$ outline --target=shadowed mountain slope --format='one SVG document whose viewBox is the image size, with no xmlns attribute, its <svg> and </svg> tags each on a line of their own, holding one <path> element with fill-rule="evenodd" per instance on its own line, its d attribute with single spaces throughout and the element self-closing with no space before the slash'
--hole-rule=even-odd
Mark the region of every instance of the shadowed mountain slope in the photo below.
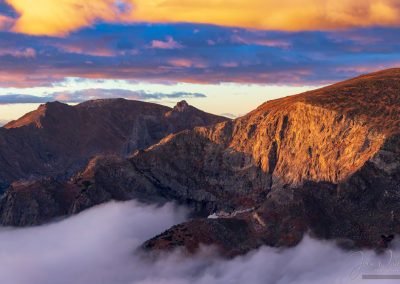
<svg viewBox="0 0 400 284">
<path fill-rule="evenodd" d="M 203 112 L 189 105 L 184 101 L 180 102 L 174 109 L 156 104 L 119 99 L 89 101 L 73 106 L 57 102 L 43 104 L 36 110 L 27 114 L 18 120 L 10 122 L 0 129 L 0 187 L 5 187 L 15 180 L 50 176 L 60 179 L 68 178 L 85 165 L 89 159 L 98 154 L 115 154 L 125 156 L 136 150 L 145 148 L 157 142 L 167 135 L 197 126 L 203 126 L 217 123 L 228 119 Z"/>
</svg>

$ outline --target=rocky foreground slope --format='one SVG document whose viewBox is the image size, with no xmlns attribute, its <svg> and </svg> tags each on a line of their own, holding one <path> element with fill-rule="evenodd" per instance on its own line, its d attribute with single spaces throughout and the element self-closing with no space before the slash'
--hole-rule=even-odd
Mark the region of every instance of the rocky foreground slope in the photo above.
<svg viewBox="0 0 400 284">
<path fill-rule="evenodd" d="M 314 91 L 268 102 L 242 118 L 184 131 L 167 137 L 149 148 L 137 151 L 128 159 L 112 156 L 99 156 L 92 160 L 84 171 L 74 177 L 72 181 L 59 186 L 55 180 L 47 180 L 32 184 L 12 186 L 0 203 L 0 222 L 9 225 L 39 224 L 57 216 L 76 213 L 92 206 L 112 199 L 125 200 L 135 198 L 149 202 L 177 201 L 192 208 L 196 219 L 176 226 L 145 243 L 143 248 L 155 250 L 182 247 L 194 252 L 202 243 L 216 245 L 224 254 L 230 256 L 239 254 L 262 245 L 279 246 L 292 246 L 297 244 L 307 232 L 321 238 L 336 239 L 348 247 L 385 247 L 381 235 L 400 234 L 400 69 L 392 69 L 363 76 Z M 72 194 L 73 198 L 60 199 L 56 196 Z M 50 212 L 43 212 L 37 208 L 54 208 Z M 212 218 L 204 218 L 212 214 Z"/>
<path fill-rule="evenodd" d="M 143 149 L 161 140 L 166 135 L 195 127 L 208 125 L 227 120 L 228 119 L 203 112 L 189 105 L 184 101 L 179 103 L 174 109 L 156 104 L 120 99 L 89 101 L 73 106 L 57 102 L 43 104 L 36 110 L 15 121 L 10 122 L 0 129 L 0 189 L 7 187 L 15 180 L 51 176 L 57 179 L 64 179 L 70 177 L 87 164 L 88 160 L 98 154 L 115 154 L 125 156 L 138 149 Z"/>
</svg>

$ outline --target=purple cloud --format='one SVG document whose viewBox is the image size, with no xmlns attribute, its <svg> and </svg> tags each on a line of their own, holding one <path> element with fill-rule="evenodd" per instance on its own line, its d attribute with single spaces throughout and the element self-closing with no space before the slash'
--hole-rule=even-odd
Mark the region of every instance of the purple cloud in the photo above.
<svg viewBox="0 0 400 284">
<path fill-rule="evenodd" d="M 113 98 L 123 98 L 137 100 L 151 100 L 174 99 L 201 98 L 205 98 L 206 96 L 200 93 L 195 93 L 177 92 L 166 94 L 168 93 L 149 93 L 141 90 L 135 91 L 120 89 L 86 89 L 72 92 L 56 92 L 46 96 L 21 95 L 19 94 L 4 95 L 0 96 L 0 104 L 13 104 L 20 103 L 18 104 L 31 103 L 43 103 L 51 101 L 58 101 L 68 103 L 79 103 L 87 100 Z"/>
</svg>

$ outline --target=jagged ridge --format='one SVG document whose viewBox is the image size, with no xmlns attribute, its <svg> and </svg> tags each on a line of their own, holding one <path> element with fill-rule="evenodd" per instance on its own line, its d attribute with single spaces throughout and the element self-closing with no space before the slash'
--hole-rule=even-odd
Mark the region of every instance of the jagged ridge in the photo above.
<svg viewBox="0 0 400 284">
<path fill-rule="evenodd" d="M 120 99 L 109 99 L 89 101 L 73 106 L 57 102 L 53 102 L 42 105 L 36 110 L 15 121 L 9 123 L 0 129 L 0 188 L 5 187 L 15 180 L 51 176 L 60 179 L 69 178 L 86 164 L 90 158 L 98 154 L 107 154 L 129 155 L 135 150 L 145 148 L 157 142 L 167 135 L 197 126 L 203 126 L 226 120 L 225 118 L 205 113 L 187 104 L 185 111 L 177 111 L 168 107 L 150 103 Z"/>
</svg>

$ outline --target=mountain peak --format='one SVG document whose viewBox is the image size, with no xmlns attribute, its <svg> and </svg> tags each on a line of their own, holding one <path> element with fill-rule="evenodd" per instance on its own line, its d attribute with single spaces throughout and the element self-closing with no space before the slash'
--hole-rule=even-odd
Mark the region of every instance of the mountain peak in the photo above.
<svg viewBox="0 0 400 284">
<path fill-rule="evenodd" d="M 206 115 L 206 113 L 190 105 L 184 99 L 175 105 L 173 109 L 165 113 L 165 117 L 169 120 L 174 121 L 174 124 L 178 124 L 185 123 L 185 121 L 189 121 L 194 122 L 199 125 L 209 125 L 224 121 L 229 120 L 228 118 L 220 116 L 209 114 Z M 186 129 L 185 127 L 181 130 Z"/>
<path fill-rule="evenodd" d="M 64 106 L 67 104 L 57 101 L 50 101 L 52 102 L 47 102 L 43 104 L 39 105 L 42 107 L 47 107 L 45 108 L 54 107 L 60 106 Z"/>
<path fill-rule="evenodd" d="M 26 114 L 22 117 L 16 120 L 10 122 L 3 127 L 6 128 L 17 128 L 30 125 L 34 125 L 38 128 L 42 128 L 42 121 L 43 117 L 44 117 L 50 113 L 54 114 L 55 113 L 64 113 L 67 109 L 71 108 L 69 105 L 56 101 L 52 102 L 48 102 L 40 105 L 37 109 Z"/>
<path fill-rule="evenodd" d="M 174 111 L 180 112 L 183 112 L 189 109 L 190 105 L 184 100 L 183 100 L 179 102 L 178 102 L 174 108 L 173 107 Z"/>
</svg>

